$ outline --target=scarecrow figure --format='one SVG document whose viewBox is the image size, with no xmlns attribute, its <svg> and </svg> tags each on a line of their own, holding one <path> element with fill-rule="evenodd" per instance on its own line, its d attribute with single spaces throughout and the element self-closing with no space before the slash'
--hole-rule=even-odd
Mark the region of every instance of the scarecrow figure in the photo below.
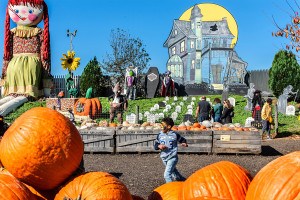
<svg viewBox="0 0 300 200">
<path fill-rule="evenodd" d="M 36 99 L 43 96 L 49 96 L 52 79 L 50 72 L 50 46 L 49 23 L 47 4 L 42 0 L 9 0 L 6 13 L 4 40 L 4 57 L 2 69 L 2 78 L 5 82 L 4 87 L 4 95 L 6 96 L 0 104 L 0 114 L 4 115 L 10 112 L 17 106 L 21 105 L 29 99 L 26 98 Z M 18 25 L 14 28 L 10 30 L 10 19 Z M 44 29 L 38 28 L 40 27 L 35 26 L 43 20 L 44 25 Z"/>
</svg>

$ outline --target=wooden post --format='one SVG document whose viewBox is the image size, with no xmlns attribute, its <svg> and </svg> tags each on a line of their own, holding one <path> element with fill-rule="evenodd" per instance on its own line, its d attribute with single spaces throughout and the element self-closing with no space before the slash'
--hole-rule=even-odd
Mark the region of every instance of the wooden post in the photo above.
<svg viewBox="0 0 300 200">
<path fill-rule="evenodd" d="M 139 124 L 139 106 L 136 106 L 136 119 L 135 123 L 138 124 Z"/>
<path fill-rule="evenodd" d="M 277 136 L 278 132 L 278 109 L 277 102 L 274 107 L 275 107 L 275 121 L 274 119 L 275 125 L 275 132 Z"/>
</svg>

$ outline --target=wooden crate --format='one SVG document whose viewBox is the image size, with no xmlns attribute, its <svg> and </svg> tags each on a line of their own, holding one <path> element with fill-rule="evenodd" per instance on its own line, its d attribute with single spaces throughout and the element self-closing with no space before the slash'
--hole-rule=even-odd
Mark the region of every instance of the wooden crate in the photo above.
<svg viewBox="0 0 300 200">
<path fill-rule="evenodd" d="M 239 132 L 235 131 L 213 131 L 213 144 L 212 151 L 214 154 L 223 153 L 249 154 L 260 154 L 261 152 L 262 135 L 260 132 L 256 131 L 243 131 Z"/>
<path fill-rule="evenodd" d="M 154 148 L 154 141 L 156 137 L 159 132 L 159 130 L 118 130 L 116 133 L 116 153 L 126 152 L 135 153 L 144 153 L 157 152 Z"/>
<path fill-rule="evenodd" d="M 104 152 L 111 153 L 115 153 L 115 132 L 116 134 L 115 128 L 109 128 L 98 130 L 96 128 L 92 128 L 90 129 L 85 129 L 79 130 L 79 131 L 84 143 L 84 152 L 93 153 L 99 153 Z"/>
<path fill-rule="evenodd" d="M 178 152 L 181 153 L 206 153 L 211 154 L 212 152 L 212 140 L 213 134 L 211 130 L 203 131 L 190 131 L 186 130 L 188 131 L 177 131 L 180 135 L 186 139 L 188 144 L 188 147 L 182 147 L 179 143 L 178 146 Z"/>
<path fill-rule="evenodd" d="M 116 132 L 116 153 L 121 152 L 144 153 L 150 153 L 154 152 L 156 153 L 160 151 L 154 150 L 154 142 L 160 130 L 126 130 L 120 131 L 122 130 Z M 198 132 L 190 131 L 178 131 L 179 134 L 187 139 L 188 147 L 183 147 L 178 143 L 178 152 L 187 153 L 211 153 L 212 145 L 212 131 L 201 131 L 203 132 L 197 131 Z"/>
</svg>

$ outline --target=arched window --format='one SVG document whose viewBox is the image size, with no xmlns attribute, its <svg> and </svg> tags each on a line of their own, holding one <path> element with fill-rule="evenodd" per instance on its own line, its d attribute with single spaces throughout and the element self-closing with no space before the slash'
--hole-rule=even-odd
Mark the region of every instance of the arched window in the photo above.
<svg viewBox="0 0 300 200">
<path fill-rule="evenodd" d="M 182 78 L 183 76 L 183 64 L 182 59 L 177 55 L 175 55 L 171 57 L 168 61 L 167 65 L 167 69 L 171 71 L 171 76 L 174 77 L 178 77 Z"/>
</svg>

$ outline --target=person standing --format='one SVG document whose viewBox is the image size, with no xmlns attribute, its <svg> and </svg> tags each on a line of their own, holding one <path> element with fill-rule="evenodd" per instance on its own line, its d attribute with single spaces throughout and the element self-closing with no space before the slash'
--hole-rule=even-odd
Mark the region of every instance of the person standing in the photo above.
<svg viewBox="0 0 300 200">
<path fill-rule="evenodd" d="M 187 147 L 188 147 L 186 139 L 179 134 L 170 129 L 174 126 L 174 122 L 172 118 L 167 117 L 162 119 L 162 130 L 157 136 L 155 141 L 154 142 L 154 149 L 157 150 L 161 150 L 160 156 L 163 162 L 163 163 L 166 167 L 164 172 L 164 176 L 166 183 L 174 181 L 184 181 L 185 179 L 179 172 L 176 167 L 176 165 L 178 162 L 178 147 L 177 142 L 181 143 L 182 146 Z"/>
<path fill-rule="evenodd" d="M 263 106 L 261 114 L 262 122 L 262 133 L 263 135 L 266 131 L 267 133 L 267 139 L 271 139 L 270 132 L 271 128 L 272 116 L 272 106 L 271 108 L 272 103 L 272 99 L 270 98 L 268 98 L 266 102 Z"/>
<path fill-rule="evenodd" d="M 221 104 L 221 100 L 219 98 L 215 98 L 214 101 L 215 105 L 213 107 L 213 114 L 214 122 L 218 122 L 221 123 L 221 117 L 223 110 L 223 105 Z"/>
<path fill-rule="evenodd" d="M 168 70 L 165 74 L 164 78 L 163 79 L 162 87 L 161 92 L 161 96 L 165 97 L 167 96 L 171 97 L 174 96 L 174 90 L 175 88 L 174 81 L 171 77 L 171 72 L 169 71 Z"/>
<path fill-rule="evenodd" d="M 202 98 L 201 96 L 201 100 L 202 101 L 198 102 L 198 105 L 196 109 L 196 116 L 195 116 L 199 123 L 204 121 L 205 120 L 209 120 L 210 115 L 211 107 L 210 103 L 206 101 L 206 97 L 204 95 Z"/>
<path fill-rule="evenodd" d="M 223 101 L 223 105 L 224 107 L 223 112 L 221 116 L 221 120 L 223 124 L 225 124 L 232 123 L 232 119 L 234 116 L 234 109 L 229 100 L 227 99 Z"/>
</svg>

